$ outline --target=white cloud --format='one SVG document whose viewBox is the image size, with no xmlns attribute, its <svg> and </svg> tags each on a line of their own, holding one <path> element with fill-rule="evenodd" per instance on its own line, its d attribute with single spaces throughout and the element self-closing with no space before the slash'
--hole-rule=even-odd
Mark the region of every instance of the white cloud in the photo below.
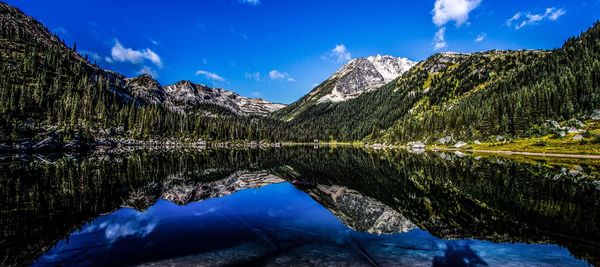
<svg viewBox="0 0 600 267">
<path fill-rule="evenodd" d="M 461 25 L 467 21 L 469 17 L 469 13 L 480 5 L 481 0 L 436 0 L 433 11 L 433 22 L 439 27 L 443 26 L 451 21 L 455 21 L 457 26 Z"/>
<path fill-rule="evenodd" d="M 445 39 L 446 28 L 445 25 L 453 20 L 458 28 L 459 27 L 468 21 L 470 12 L 477 8 L 481 3 L 482 0 L 436 0 L 434 5 L 432 21 L 438 28 L 434 37 L 434 50 L 439 50 L 447 47 L 447 43 Z"/>
<path fill-rule="evenodd" d="M 510 27 L 514 26 L 516 30 L 518 30 L 529 25 L 534 25 L 540 22 L 545 20 L 556 21 L 562 16 L 566 14 L 566 10 L 562 8 L 558 9 L 555 7 L 550 7 L 545 10 L 544 14 L 543 12 L 538 14 L 529 12 L 518 12 L 506 21 L 506 25 Z"/>
<path fill-rule="evenodd" d="M 289 82 L 295 82 L 295 79 L 290 76 L 287 72 L 281 72 L 277 70 L 273 70 L 268 73 L 270 80 L 285 80 Z"/>
<path fill-rule="evenodd" d="M 251 79 L 257 81 L 261 81 L 261 74 L 260 72 L 250 73 L 248 73 L 248 72 L 244 74 L 245 78 L 247 79 Z"/>
<path fill-rule="evenodd" d="M 131 48 L 126 48 L 117 40 L 115 40 L 115 44 L 111 50 L 111 61 L 118 62 L 129 62 L 135 64 L 142 64 L 146 60 L 150 61 L 158 67 L 162 67 L 162 62 L 160 57 L 155 52 L 148 48 L 141 50 L 135 50 Z"/>
<path fill-rule="evenodd" d="M 144 67 L 137 72 L 138 75 L 142 74 L 146 74 L 152 76 L 153 78 L 157 78 L 158 76 L 157 72 L 153 69 L 152 68 L 147 66 L 142 66 Z"/>
<path fill-rule="evenodd" d="M 349 61 L 352 59 L 351 53 L 349 52 L 344 44 L 338 44 L 331 50 L 330 50 L 328 54 L 321 57 L 324 60 L 332 60 L 341 63 Z"/>
<path fill-rule="evenodd" d="M 482 33 L 480 34 L 476 37 L 475 42 L 480 42 L 484 41 L 487 37 L 487 34 L 486 33 Z"/>
<path fill-rule="evenodd" d="M 511 25 L 512 27 L 513 22 L 518 20 L 522 17 L 522 13 L 521 12 L 517 12 L 515 15 L 506 21 L 506 25 L 510 27 Z"/>
<path fill-rule="evenodd" d="M 241 3 L 243 3 L 255 6 L 256 5 L 260 4 L 260 0 L 240 0 Z"/>
<path fill-rule="evenodd" d="M 260 92 L 256 91 L 251 93 L 252 97 L 256 98 L 260 98 L 262 95 Z"/>
<path fill-rule="evenodd" d="M 224 82 L 225 80 L 223 77 L 215 73 L 206 71 L 204 70 L 198 70 L 195 74 L 198 76 L 203 76 L 208 79 L 213 81 L 217 81 Z"/>
<path fill-rule="evenodd" d="M 555 21 L 562 16 L 566 14 L 566 10 L 565 10 L 562 8 L 551 12 L 549 16 L 548 17 L 551 21 Z"/>
<path fill-rule="evenodd" d="M 439 50 L 447 47 L 447 44 L 445 40 L 445 33 L 446 29 L 445 27 L 441 27 L 435 34 L 434 39 L 434 50 Z"/>
</svg>

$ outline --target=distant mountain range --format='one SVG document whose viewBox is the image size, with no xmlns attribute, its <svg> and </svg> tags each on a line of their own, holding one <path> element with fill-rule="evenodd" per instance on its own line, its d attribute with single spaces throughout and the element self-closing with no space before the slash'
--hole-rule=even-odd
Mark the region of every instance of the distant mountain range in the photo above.
<svg viewBox="0 0 600 267">
<path fill-rule="evenodd" d="M 233 92 L 185 81 L 164 86 L 148 75 L 131 78 L 98 67 L 69 47 L 37 21 L 5 3 L 0 3 L 0 122 L 0 142 L 14 144 L 25 139 L 39 139 L 49 132 L 58 132 L 63 140 L 82 135 L 92 139 L 104 135 L 135 139 L 176 138 L 215 140 L 247 140 L 298 141 L 327 140 L 402 143 L 419 140 L 429 143 L 439 140 L 491 140 L 498 135 L 516 137 L 538 136 L 558 133 L 546 126 L 548 121 L 585 120 L 593 113 L 600 113 L 600 24 L 596 24 L 578 37 L 567 40 L 562 48 L 553 50 L 491 51 L 468 54 L 454 53 L 437 53 L 421 62 L 414 62 L 407 59 L 380 55 L 352 60 L 302 98 L 288 106 L 257 99 L 243 97 Z"/>
<path fill-rule="evenodd" d="M 212 88 L 205 85 L 193 83 L 189 81 L 181 81 L 172 85 L 162 86 L 149 75 L 145 74 L 138 77 L 125 79 L 124 85 L 122 90 L 127 93 L 150 104 L 156 104 L 161 105 L 172 111 L 185 113 L 190 112 L 204 112 L 208 115 L 212 115 L 207 111 L 203 111 L 201 107 L 208 105 L 213 105 L 221 107 L 235 115 L 247 116 L 254 115 L 265 116 L 286 106 L 285 105 L 272 103 L 261 99 L 249 98 L 243 97 L 233 92 L 218 88 Z"/>
</svg>

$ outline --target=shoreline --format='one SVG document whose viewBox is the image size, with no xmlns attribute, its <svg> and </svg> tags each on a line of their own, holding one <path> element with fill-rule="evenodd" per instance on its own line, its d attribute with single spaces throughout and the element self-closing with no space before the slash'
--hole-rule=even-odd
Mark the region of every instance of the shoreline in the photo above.
<svg viewBox="0 0 600 267">
<path fill-rule="evenodd" d="M 473 149 L 439 148 L 431 148 L 430 151 L 453 151 L 464 152 L 477 153 L 494 154 L 511 155 L 534 156 L 544 157 L 563 158 L 589 159 L 600 159 L 600 155 L 578 154 L 554 153 L 529 152 L 518 151 L 496 150 L 483 150 Z"/>
<path fill-rule="evenodd" d="M 400 149 L 411 150 L 407 147 L 402 145 L 383 145 L 379 146 L 373 145 L 365 145 L 359 142 L 321 142 L 317 143 L 303 142 L 245 142 L 211 141 L 181 142 L 172 140 L 164 141 L 152 140 L 148 141 L 130 140 L 123 142 L 125 140 L 111 140 L 108 142 L 94 142 L 86 144 L 88 148 L 82 150 L 93 151 L 122 150 L 145 148 L 151 149 L 170 148 L 240 148 L 244 147 L 251 148 L 274 148 L 300 146 L 327 147 L 352 147 L 372 149 L 376 150 L 387 149 Z M 593 159 L 600 160 L 600 154 L 563 153 L 559 152 L 535 152 L 504 150 L 482 149 L 465 149 L 433 146 L 423 149 L 430 151 L 441 151 L 464 152 L 489 154 L 512 155 L 539 157 L 582 159 Z M 25 150 L 21 151 L 11 147 L 11 149 L 0 151 L 0 153 L 9 154 L 20 154 L 25 153 L 38 154 L 44 151 Z M 64 151 L 61 150 L 52 152 L 70 152 L 67 150 Z"/>
</svg>

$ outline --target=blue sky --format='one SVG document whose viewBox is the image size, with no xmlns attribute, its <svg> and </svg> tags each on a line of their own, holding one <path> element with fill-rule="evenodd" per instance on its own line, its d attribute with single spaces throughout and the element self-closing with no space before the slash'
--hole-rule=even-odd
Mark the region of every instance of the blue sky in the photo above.
<svg viewBox="0 0 600 267">
<path fill-rule="evenodd" d="M 183 79 L 233 90 L 245 96 L 263 98 L 274 102 L 289 103 L 295 101 L 329 76 L 349 59 L 378 54 L 388 54 L 420 61 L 439 51 L 473 52 L 494 49 L 546 49 L 560 47 L 566 39 L 585 30 L 600 18 L 600 0 L 561 1 L 557 0 L 493 0 L 440 0 L 400 1 L 350 0 L 344 1 L 322 0 L 205 0 L 193 1 L 123 0 L 87 1 L 55 0 L 7 0 L 13 5 L 39 20 L 69 44 L 76 42 L 79 51 L 94 59 L 103 67 L 132 77 L 144 72 L 151 73 L 163 84 L 170 84 Z"/>
</svg>

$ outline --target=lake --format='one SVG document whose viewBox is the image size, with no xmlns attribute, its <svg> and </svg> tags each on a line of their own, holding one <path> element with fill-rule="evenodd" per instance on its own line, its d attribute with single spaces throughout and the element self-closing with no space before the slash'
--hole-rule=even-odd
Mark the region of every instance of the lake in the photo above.
<svg viewBox="0 0 600 267">
<path fill-rule="evenodd" d="M 402 150 L 368 150 L 360 148 L 343 148 L 299 146 L 276 148 L 109 152 L 84 155 L 36 156 L 0 156 L 0 226 L 3 236 L 0 246 L 0 266 L 11 266 L 307 266 L 600 266 L 600 162 L 592 160 L 554 159 L 477 155 L 447 152 L 410 152 Z"/>
</svg>

